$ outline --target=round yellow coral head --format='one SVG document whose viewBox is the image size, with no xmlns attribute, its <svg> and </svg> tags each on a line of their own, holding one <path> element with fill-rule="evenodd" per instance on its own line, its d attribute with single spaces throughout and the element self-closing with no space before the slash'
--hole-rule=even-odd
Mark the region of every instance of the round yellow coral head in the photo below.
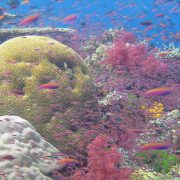
<svg viewBox="0 0 180 180">
<path fill-rule="evenodd" d="M 22 62 L 37 63 L 41 61 L 42 59 L 46 59 L 54 64 L 58 66 L 62 66 L 65 61 L 69 67 L 72 67 L 76 65 L 80 66 L 86 73 L 87 69 L 86 67 L 83 63 L 82 58 L 71 48 L 55 40 L 48 37 L 38 36 L 23 36 L 19 37 L 13 38 L 1 44 L 0 49 L 1 55 L 0 59 L 3 60 L 7 61 Z"/>
<path fill-rule="evenodd" d="M 89 75 L 88 70 L 81 57 L 71 48 L 55 40 L 48 37 L 36 36 L 23 36 L 19 37 L 13 38 L 5 42 L 0 45 L 0 96 L 1 102 L 0 115 L 5 115 L 5 114 L 21 116 L 31 122 L 42 135 L 47 136 L 50 141 L 54 140 L 53 135 L 56 132 L 55 125 L 60 123 L 68 130 L 70 123 L 68 118 L 63 118 L 63 114 L 67 114 L 66 110 L 70 111 L 74 113 L 79 112 L 80 105 L 81 105 L 87 100 L 92 100 L 94 86 Z M 50 82 L 56 83 L 58 87 L 57 89 L 41 89 L 37 87 Z M 73 102 L 79 102 L 79 108 L 75 103 Z"/>
</svg>

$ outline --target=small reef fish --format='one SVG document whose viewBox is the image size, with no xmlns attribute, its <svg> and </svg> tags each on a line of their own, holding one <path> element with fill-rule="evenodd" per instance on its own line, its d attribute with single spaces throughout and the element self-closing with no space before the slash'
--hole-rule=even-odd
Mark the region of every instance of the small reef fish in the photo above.
<svg viewBox="0 0 180 180">
<path fill-rule="evenodd" d="M 59 88 L 59 85 L 57 83 L 53 82 L 50 82 L 45 84 L 39 85 L 38 84 L 38 88 L 41 89 L 55 89 Z"/>
<path fill-rule="evenodd" d="M 31 2 L 28 0 L 23 0 L 25 1 L 21 2 L 21 4 L 27 4 Z"/>
<path fill-rule="evenodd" d="M 77 14 L 73 14 L 68 16 L 67 16 L 62 20 L 66 23 L 71 21 L 75 21 L 77 19 L 78 15 Z"/>
<path fill-rule="evenodd" d="M 17 8 L 20 4 L 19 0 L 9 0 L 7 3 L 11 9 L 13 9 Z"/>
<path fill-rule="evenodd" d="M 161 87 L 159 88 L 152 89 L 150 90 L 145 92 L 144 95 L 147 96 L 162 96 L 167 95 L 171 93 L 171 88 L 167 87 Z"/>
<path fill-rule="evenodd" d="M 170 143 L 166 142 L 153 142 L 155 143 L 151 143 L 145 144 L 139 147 L 141 151 L 154 150 L 164 150 L 170 148 L 172 145 Z"/>
<path fill-rule="evenodd" d="M 36 15 L 32 15 L 27 17 L 21 21 L 20 22 L 18 25 L 21 26 L 25 26 L 30 24 L 38 20 L 40 16 L 40 14 L 34 14 Z"/>
<path fill-rule="evenodd" d="M 6 17 L 4 15 L 0 15 L 0 20 L 4 19 Z"/>
<path fill-rule="evenodd" d="M 166 16 L 162 13 L 160 13 L 155 15 L 155 16 L 159 18 Z"/>
<path fill-rule="evenodd" d="M 73 164 L 76 163 L 74 164 L 79 163 L 77 164 L 81 163 L 77 160 L 69 158 L 66 158 L 58 160 L 58 164 L 65 165 L 69 164 Z"/>
<path fill-rule="evenodd" d="M 138 129 L 127 129 L 128 132 L 137 133 L 143 133 L 150 132 L 148 130 Z"/>
</svg>

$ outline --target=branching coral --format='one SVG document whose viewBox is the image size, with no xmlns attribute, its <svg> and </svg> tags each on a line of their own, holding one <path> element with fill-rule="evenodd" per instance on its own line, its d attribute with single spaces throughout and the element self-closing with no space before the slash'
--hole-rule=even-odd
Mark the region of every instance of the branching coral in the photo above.
<svg viewBox="0 0 180 180">
<path fill-rule="evenodd" d="M 135 38 L 131 33 L 123 32 L 122 33 L 117 39 L 116 39 L 112 45 L 112 47 L 107 50 L 107 57 L 104 61 L 105 64 L 115 66 L 119 65 L 124 67 L 127 72 L 131 74 L 135 73 L 135 70 L 138 70 L 140 75 L 145 75 L 152 76 L 152 72 L 155 77 L 160 71 L 162 72 L 166 70 L 165 64 L 159 61 L 155 57 L 152 53 L 150 55 L 149 53 L 146 44 L 144 44 L 136 43 L 136 39 Z"/>
<path fill-rule="evenodd" d="M 178 94 L 178 86 L 173 88 L 173 93 L 168 96 L 152 97 L 147 98 L 144 96 L 144 92 L 157 87 L 168 86 L 179 82 L 179 78 L 174 74 L 173 70 L 170 76 L 169 64 L 165 61 L 158 59 L 155 55 L 156 50 L 149 50 L 147 44 L 139 43 L 133 35 L 122 30 L 116 40 L 110 45 L 104 49 L 106 55 L 100 56 L 103 58 L 97 58 L 97 61 L 93 61 L 90 67 L 95 80 L 95 83 L 98 88 L 99 93 L 97 98 L 101 99 L 99 102 L 101 110 L 103 113 L 103 117 L 93 129 L 97 135 L 103 132 L 108 137 L 113 138 L 113 143 L 117 145 L 118 147 L 130 152 L 129 154 L 133 156 L 133 153 L 138 149 L 134 142 L 137 136 L 146 134 L 158 134 L 158 129 L 156 132 L 156 127 L 146 126 L 149 121 L 153 118 L 154 119 L 160 118 L 168 111 L 178 107 L 178 99 L 176 98 Z M 80 177 L 80 175 L 86 179 L 88 173 L 84 173 L 78 172 Z M 148 110 L 144 113 L 141 107 L 143 105 Z M 149 136 L 145 139 L 157 138 L 157 136 Z M 152 172 L 152 177 L 156 177 L 155 176 Z M 148 180 L 148 176 L 144 178 Z M 148 118 L 146 118 L 148 113 Z"/>
</svg>

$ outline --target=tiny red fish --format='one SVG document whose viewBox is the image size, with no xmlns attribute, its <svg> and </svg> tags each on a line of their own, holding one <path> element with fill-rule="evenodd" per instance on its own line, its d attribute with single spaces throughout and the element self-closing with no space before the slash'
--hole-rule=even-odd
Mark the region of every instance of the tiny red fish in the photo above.
<svg viewBox="0 0 180 180">
<path fill-rule="evenodd" d="M 4 19 L 6 17 L 4 15 L 0 15 L 0 20 Z"/>
<path fill-rule="evenodd" d="M 77 14 L 73 14 L 68 16 L 67 16 L 62 20 L 66 23 L 68 22 L 75 21 L 77 19 L 78 15 Z"/>
<path fill-rule="evenodd" d="M 31 2 L 28 0 L 23 0 L 25 1 L 21 2 L 21 4 L 27 4 Z"/>
<path fill-rule="evenodd" d="M 34 14 L 36 15 L 32 15 L 27 17 L 21 21 L 20 22 L 18 25 L 21 26 L 25 26 L 30 24 L 38 20 L 40 16 L 40 14 Z"/>
<path fill-rule="evenodd" d="M 58 160 L 58 164 L 67 165 L 65 164 L 77 163 L 81 163 L 79 161 L 74 159 L 69 158 L 66 158 Z"/>
<path fill-rule="evenodd" d="M 166 16 L 165 15 L 161 13 L 154 15 L 159 18 Z"/>
<path fill-rule="evenodd" d="M 59 88 L 59 85 L 55 82 L 48 82 L 50 83 L 43 84 L 38 86 L 38 88 L 43 89 L 55 89 Z"/>
</svg>

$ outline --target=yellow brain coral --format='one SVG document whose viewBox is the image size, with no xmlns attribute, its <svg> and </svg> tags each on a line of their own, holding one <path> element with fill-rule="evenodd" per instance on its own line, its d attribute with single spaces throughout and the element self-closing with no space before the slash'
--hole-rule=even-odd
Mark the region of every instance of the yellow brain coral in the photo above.
<svg viewBox="0 0 180 180">
<path fill-rule="evenodd" d="M 24 36 L 18 37 L 9 40 L 0 45 L 0 97 L 1 101 L 0 106 L 0 115 L 5 115 L 5 114 L 21 116 L 31 122 L 42 135 L 49 141 L 54 141 L 54 146 L 58 142 L 54 140 L 53 135 L 59 131 L 55 129 L 55 125 L 59 123 L 63 124 L 67 130 L 70 124 L 69 119 L 59 115 L 59 114 L 63 115 L 67 110 L 71 110 L 74 114 L 79 113 L 79 109 L 86 100 L 92 99 L 94 88 L 86 66 L 81 58 L 74 50 L 63 44 L 57 41 L 47 37 L 37 36 Z M 58 89 L 43 89 L 37 88 L 41 85 L 50 82 L 54 82 L 58 85 Z M 79 102 L 79 106 L 75 105 L 75 101 Z"/>
<path fill-rule="evenodd" d="M 42 60 L 43 59 L 47 59 L 54 64 L 58 66 L 63 65 L 64 62 L 68 63 L 68 65 L 72 67 L 72 66 L 79 65 L 83 70 L 87 70 L 86 66 L 83 63 L 81 58 L 74 50 L 63 44 L 55 40 L 48 37 L 38 36 L 24 36 L 20 37 L 17 37 L 9 40 L 0 45 L 1 59 L 2 60 L 9 61 L 11 60 L 15 62 L 28 62 L 32 63 L 32 62 L 36 63 Z"/>
</svg>

